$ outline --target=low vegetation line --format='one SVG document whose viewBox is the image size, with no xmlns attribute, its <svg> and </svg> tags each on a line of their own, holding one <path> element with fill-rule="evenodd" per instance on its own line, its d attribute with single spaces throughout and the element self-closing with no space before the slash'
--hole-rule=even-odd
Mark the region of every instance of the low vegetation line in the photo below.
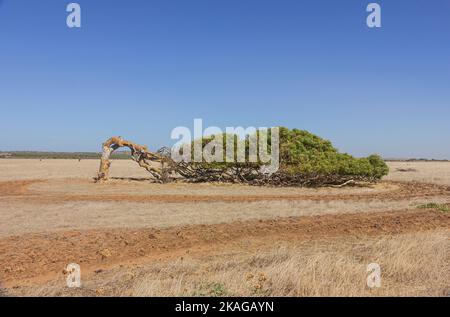
<svg viewBox="0 0 450 317">
<path fill-rule="evenodd" d="M 433 202 L 428 202 L 430 203 L 426 203 L 418 205 L 417 208 L 422 209 L 430 209 L 439 211 L 444 212 L 450 212 L 450 208 L 449 204 L 441 204 Z"/>
</svg>

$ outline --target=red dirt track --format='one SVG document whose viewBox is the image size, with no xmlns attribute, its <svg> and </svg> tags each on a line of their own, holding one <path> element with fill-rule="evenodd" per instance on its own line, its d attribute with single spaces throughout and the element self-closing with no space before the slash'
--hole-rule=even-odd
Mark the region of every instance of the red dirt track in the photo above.
<svg viewBox="0 0 450 317">
<path fill-rule="evenodd" d="M 446 213 L 427 211 L 405 211 L 403 212 L 385 212 L 365 214 L 330 215 L 228 223 L 212 225 L 187 226 L 160 230 L 148 229 L 128 230 L 124 229 L 108 230 L 70 231 L 41 234 L 29 234 L 10 237 L 0 240 L 0 280 L 4 283 L 13 282 L 18 283 L 37 278 L 57 276 L 68 263 L 75 262 L 92 271 L 101 267 L 142 260 L 177 258 L 185 254 L 198 255 L 212 253 L 216 250 L 235 250 L 242 247 L 242 241 L 246 241 L 245 248 L 249 250 L 263 246 L 268 241 L 297 241 L 349 235 L 381 235 L 425 231 L 440 228 L 450 229 L 450 215 Z"/>
</svg>

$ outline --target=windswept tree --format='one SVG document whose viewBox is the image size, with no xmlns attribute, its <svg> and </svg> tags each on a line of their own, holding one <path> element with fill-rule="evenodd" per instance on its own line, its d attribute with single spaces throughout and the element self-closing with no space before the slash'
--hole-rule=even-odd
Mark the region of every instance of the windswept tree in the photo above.
<svg viewBox="0 0 450 317">
<path fill-rule="evenodd" d="M 243 139 L 236 135 L 224 134 L 216 135 L 193 141 L 190 147 L 190 160 L 174 161 L 167 150 L 161 150 L 156 153 L 149 152 L 147 148 L 119 138 L 112 138 L 103 144 L 103 154 L 98 179 L 107 180 L 109 167 L 111 163 L 110 156 L 113 151 L 123 146 L 130 148 L 133 160 L 146 169 L 156 179 L 164 182 L 176 178 L 180 178 L 192 182 L 211 182 L 215 181 L 245 183 L 255 185 L 297 186 L 311 186 L 340 185 L 352 182 L 377 182 L 390 171 L 381 157 L 375 154 L 364 158 L 356 158 L 348 154 L 339 152 L 330 142 L 304 130 L 292 129 L 281 127 L 278 130 L 276 150 L 270 130 L 259 130 Z M 271 163 L 261 158 L 261 146 L 267 149 L 267 155 L 277 153 L 277 170 L 270 173 L 265 172 L 264 167 Z M 158 169 L 152 165 L 151 161 L 158 162 L 162 165 Z M 200 149 L 200 161 L 195 153 L 195 148 Z M 233 148 L 231 160 L 227 146 Z M 255 139 L 257 143 L 256 158 L 254 151 Z M 261 139 L 267 143 L 260 144 Z M 214 156 L 215 160 L 207 159 Z"/>
</svg>

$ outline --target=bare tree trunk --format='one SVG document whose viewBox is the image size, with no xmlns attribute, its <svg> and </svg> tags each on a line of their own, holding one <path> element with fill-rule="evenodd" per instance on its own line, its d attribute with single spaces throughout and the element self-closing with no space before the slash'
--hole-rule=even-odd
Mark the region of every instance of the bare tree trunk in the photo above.
<svg viewBox="0 0 450 317">
<path fill-rule="evenodd" d="M 169 159 L 167 158 L 148 151 L 147 147 L 139 145 L 129 141 L 124 140 L 120 137 L 113 137 L 103 143 L 102 148 L 103 148 L 99 171 L 97 177 L 97 181 L 104 181 L 108 180 L 109 176 L 109 171 L 111 164 L 111 156 L 114 151 L 122 147 L 126 147 L 130 149 L 131 153 L 131 158 L 135 161 L 142 167 L 146 169 L 154 178 L 161 180 L 163 172 L 163 163 Z M 151 166 L 150 161 L 155 161 L 161 163 L 161 169 L 157 169 Z"/>
</svg>

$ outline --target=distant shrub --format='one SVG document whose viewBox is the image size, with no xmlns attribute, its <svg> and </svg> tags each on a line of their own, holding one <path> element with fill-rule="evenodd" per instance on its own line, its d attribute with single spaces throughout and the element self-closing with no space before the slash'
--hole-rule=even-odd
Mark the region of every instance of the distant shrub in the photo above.
<svg viewBox="0 0 450 317">
<path fill-rule="evenodd" d="M 450 209 L 449 205 L 445 204 L 440 204 L 432 202 L 429 203 L 421 204 L 417 206 L 417 208 L 422 209 L 432 209 L 437 210 L 443 212 L 449 212 L 450 210 Z"/>
</svg>

